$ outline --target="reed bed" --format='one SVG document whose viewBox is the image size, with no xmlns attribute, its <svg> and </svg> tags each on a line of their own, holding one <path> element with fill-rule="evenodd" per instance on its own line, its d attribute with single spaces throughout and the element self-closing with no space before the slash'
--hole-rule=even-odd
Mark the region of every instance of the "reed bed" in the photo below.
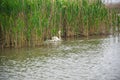
<svg viewBox="0 0 120 80">
<path fill-rule="evenodd" d="M 61 30 L 62 32 L 62 37 L 67 38 L 65 37 L 75 36 L 79 37 L 82 36 L 101 35 L 101 34 L 104 35 L 111 33 L 111 28 L 113 32 L 116 31 L 116 28 L 119 29 L 120 23 L 120 16 L 118 16 L 116 11 L 112 10 L 110 10 L 107 8 L 105 6 L 100 0 L 0 0 L 0 44 L 2 48 L 5 47 L 13 47 L 17 48 L 25 46 L 38 46 L 42 44 L 46 39 L 51 39 L 52 36 L 57 35 L 58 30 Z"/>
</svg>

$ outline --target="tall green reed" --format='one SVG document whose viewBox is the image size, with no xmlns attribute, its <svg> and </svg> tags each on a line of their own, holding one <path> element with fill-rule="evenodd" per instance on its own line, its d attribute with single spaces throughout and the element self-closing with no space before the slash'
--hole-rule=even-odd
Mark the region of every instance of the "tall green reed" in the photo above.
<svg viewBox="0 0 120 80">
<path fill-rule="evenodd" d="M 15 47 L 30 46 L 34 46 L 42 44 L 43 41 L 47 39 L 50 39 L 52 36 L 57 35 L 59 29 L 60 30 L 62 31 L 62 35 L 63 37 L 74 36 L 86 36 L 103 34 L 107 34 L 110 32 L 111 28 L 111 26 L 116 26 L 118 23 L 119 25 L 119 15 L 118 17 L 114 10 L 112 11 L 111 11 L 105 7 L 105 5 L 99 0 L 74 0 L 0 0 L 0 24 L 2 29 L 2 33 L 5 35 L 1 35 L 4 37 L 3 44 L 6 47 L 11 47 L 9 46 Z M 113 27 L 114 30 L 115 27 Z"/>
</svg>

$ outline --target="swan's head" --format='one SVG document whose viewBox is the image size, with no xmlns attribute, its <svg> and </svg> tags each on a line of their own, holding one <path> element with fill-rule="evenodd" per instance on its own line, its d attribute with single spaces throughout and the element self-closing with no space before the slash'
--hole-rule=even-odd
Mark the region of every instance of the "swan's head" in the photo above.
<svg viewBox="0 0 120 80">
<path fill-rule="evenodd" d="M 61 34 L 61 31 L 59 29 L 58 34 Z"/>
</svg>

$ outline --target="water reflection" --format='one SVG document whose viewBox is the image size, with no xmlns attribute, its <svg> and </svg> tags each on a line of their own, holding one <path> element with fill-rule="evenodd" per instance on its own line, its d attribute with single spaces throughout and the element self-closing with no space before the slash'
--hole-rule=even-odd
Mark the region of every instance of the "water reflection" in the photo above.
<svg viewBox="0 0 120 80">
<path fill-rule="evenodd" d="M 10 49 L 1 52 L 0 55 L 0 80 L 119 80 L 120 78 L 120 68 L 119 70 L 120 64 L 119 62 L 120 58 L 120 43 L 119 38 L 120 36 L 116 35 L 118 36 L 111 36 L 108 38 L 91 39 L 77 40 L 72 40 L 64 41 L 57 45 L 57 46 L 51 43 L 44 46 L 40 48 L 29 49 L 27 48 L 28 49 L 8 50 Z"/>
</svg>

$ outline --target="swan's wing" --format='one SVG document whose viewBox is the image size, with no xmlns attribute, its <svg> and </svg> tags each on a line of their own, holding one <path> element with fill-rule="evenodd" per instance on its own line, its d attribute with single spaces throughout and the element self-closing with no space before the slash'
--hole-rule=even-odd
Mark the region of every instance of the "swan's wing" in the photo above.
<svg viewBox="0 0 120 80">
<path fill-rule="evenodd" d="M 56 40 L 60 39 L 56 36 L 52 37 L 52 40 Z"/>
</svg>

